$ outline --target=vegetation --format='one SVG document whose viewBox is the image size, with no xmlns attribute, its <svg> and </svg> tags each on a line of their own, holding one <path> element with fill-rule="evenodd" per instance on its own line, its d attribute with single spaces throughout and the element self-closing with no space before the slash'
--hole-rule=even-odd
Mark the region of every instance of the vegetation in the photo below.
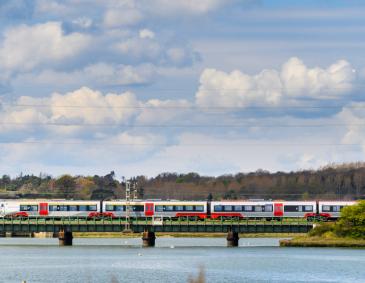
<svg viewBox="0 0 365 283">
<path fill-rule="evenodd" d="M 140 176 L 134 178 L 138 183 L 138 197 L 145 198 L 180 199 L 184 200 L 205 199 L 217 200 L 222 199 L 271 199 L 291 199 L 296 200 L 319 199 L 359 199 L 365 197 L 365 163 L 356 163 L 352 164 L 333 165 L 315 170 L 307 170 L 287 173 L 283 172 L 272 173 L 262 170 L 250 173 L 238 173 L 234 175 L 224 175 L 216 177 L 201 176 L 196 173 L 181 174 L 175 173 L 163 173 L 151 178 Z M 64 175 L 56 178 L 43 173 L 38 176 L 21 174 L 14 178 L 4 174 L 0 179 L 0 198 L 23 197 L 67 198 L 82 199 L 102 199 L 120 197 L 124 197 L 124 184 L 117 179 L 113 171 L 104 176 L 78 176 Z"/>
<path fill-rule="evenodd" d="M 310 231 L 306 237 L 296 237 L 291 240 L 285 240 L 281 241 L 281 246 L 308 246 L 347 247 L 365 247 L 365 201 L 360 201 L 357 205 L 345 207 L 341 212 L 341 218 L 335 223 L 324 223 L 320 224 Z"/>
</svg>

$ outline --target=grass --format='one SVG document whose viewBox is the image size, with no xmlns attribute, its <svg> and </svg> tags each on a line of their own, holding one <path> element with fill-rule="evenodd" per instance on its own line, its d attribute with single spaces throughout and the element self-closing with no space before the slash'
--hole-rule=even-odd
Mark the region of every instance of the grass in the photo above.
<svg viewBox="0 0 365 283">
<path fill-rule="evenodd" d="M 365 248 L 365 239 L 342 238 L 336 237 L 323 237 L 317 236 L 313 237 L 305 236 L 299 236 L 289 240 L 280 240 L 280 246 L 285 247 L 356 247 Z"/>
<path fill-rule="evenodd" d="M 140 237 L 142 233 L 135 233 L 105 232 L 100 233 L 96 232 L 74 232 L 73 235 L 76 238 L 131 238 Z M 156 237 L 161 238 L 183 238 L 181 237 L 190 238 L 223 238 L 227 236 L 227 233 L 156 233 Z M 239 237 L 242 238 L 290 238 L 297 235 L 299 234 L 290 233 L 249 233 L 245 234 L 240 234 Z M 299 235 L 303 236 L 306 234 L 300 234 Z"/>
</svg>

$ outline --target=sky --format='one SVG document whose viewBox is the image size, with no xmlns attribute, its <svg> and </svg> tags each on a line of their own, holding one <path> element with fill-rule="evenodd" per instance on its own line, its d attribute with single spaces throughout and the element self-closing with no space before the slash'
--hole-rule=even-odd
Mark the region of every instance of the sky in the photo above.
<svg viewBox="0 0 365 283">
<path fill-rule="evenodd" d="M 0 173 L 10 175 L 47 173 L 56 176 L 64 174 L 84 175 L 105 174 L 115 170 L 117 177 L 141 175 L 153 176 L 163 172 L 196 172 L 203 175 L 219 175 L 263 169 L 273 172 L 312 169 L 334 163 L 363 161 L 365 156 L 365 16 L 365 1 L 313 0 L 301 1 L 279 0 L 4 0 L 0 3 Z"/>
</svg>

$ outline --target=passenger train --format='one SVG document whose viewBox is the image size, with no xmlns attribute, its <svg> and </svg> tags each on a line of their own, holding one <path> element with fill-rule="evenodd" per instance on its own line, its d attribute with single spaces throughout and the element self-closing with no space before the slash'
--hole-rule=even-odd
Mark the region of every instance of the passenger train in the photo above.
<svg viewBox="0 0 365 283">
<path fill-rule="evenodd" d="M 204 218 L 215 219 L 235 218 L 238 219 L 261 218 L 269 219 L 296 218 L 302 217 L 308 220 L 319 219 L 324 220 L 340 218 L 340 212 L 343 207 L 355 204 L 355 201 L 237 201 L 183 201 L 171 200 L 167 201 L 157 200 L 134 200 L 129 202 L 128 207 L 126 200 L 95 201 L 75 200 L 36 200 L 24 199 L 22 200 L 0 200 L 0 217 L 16 218 L 19 217 L 27 218 L 36 217 L 74 217 L 97 218 L 109 217 L 110 218 L 127 216 L 127 206 L 128 208 L 130 217 L 135 218 L 157 217 L 174 219 L 183 218 L 206 219 Z"/>
</svg>

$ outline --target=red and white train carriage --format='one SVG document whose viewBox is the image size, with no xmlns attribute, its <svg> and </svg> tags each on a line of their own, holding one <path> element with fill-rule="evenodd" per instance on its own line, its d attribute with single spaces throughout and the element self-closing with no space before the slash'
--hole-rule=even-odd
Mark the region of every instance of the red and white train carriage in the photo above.
<svg viewBox="0 0 365 283">
<path fill-rule="evenodd" d="M 24 199 L 20 200 L 4 200 L 0 202 L 0 216 L 5 217 L 35 217 L 39 216 L 50 217 L 90 217 L 94 216 L 100 212 L 100 201 L 67 200 L 37 200 Z"/>
</svg>

